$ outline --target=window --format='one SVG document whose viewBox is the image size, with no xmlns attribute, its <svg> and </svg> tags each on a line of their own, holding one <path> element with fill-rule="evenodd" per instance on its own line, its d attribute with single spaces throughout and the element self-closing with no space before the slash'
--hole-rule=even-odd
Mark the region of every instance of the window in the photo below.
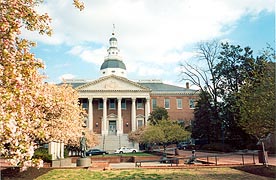
<svg viewBox="0 0 276 180">
<path fill-rule="evenodd" d="M 182 99 L 176 99 L 177 107 L 177 109 L 182 109 Z"/>
<path fill-rule="evenodd" d="M 156 99 L 152 99 L 152 109 L 156 109 L 157 107 L 157 100 Z"/>
<path fill-rule="evenodd" d="M 143 126 L 143 120 L 138 120 L 138 128 Z"/>
<path fill-rule="evenodd" d="M 121 109 L 126 109 L 126 99 L 122 99 L 121 104 Z"/>
<path fill-rule="evenodd" d="M 191 109 L 194 109 L 195 107 L 194 99 L 189 99 L 189 105 Z"/>
<path fill-rule="evenodd" d="M 143 109 L 143 103 L 142 99 L 137 99 L 137 109 Z"/>
<path fill-rule="evenodd" d="M 101 99 L 99 100 L 98 101 L 98 109 L 103 109 L 103 100 Z"/>
<path fill-rule="evenodd" d="M 170 109 L 170 99 L 165 99 L 164 103 L 165 109 Z"/>
<path fill-rule="evenodd" d="M 109 99 L 109 109 L 115 109 L 116 107 L 115 103 L 115 99 Z"/>
</svg>

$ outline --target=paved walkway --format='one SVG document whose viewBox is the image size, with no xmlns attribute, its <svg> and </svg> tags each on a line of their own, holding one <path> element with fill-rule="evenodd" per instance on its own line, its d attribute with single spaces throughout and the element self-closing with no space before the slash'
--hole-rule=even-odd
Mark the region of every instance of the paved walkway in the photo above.
<svg viewBox="0 0 276 180">
<path fill-rule="evenodd" d="M 215 157 L 217 157 L 217 163 L 220 164 L 248 164 L 253 163 L 257 164 L 261 164 L 263 163 L 259 163 L 258 155 L 258 151 L 245 151 L 247 152 L 242 151 L 231 153 L 214 153 L 206 152 L 196 151 L 196 155 L 200 160 L 207 161 L 207 157 L 208 157 L 208 161 L 212 163 L 215 163 L 216 159 Z M 179 155 L 183 157 L 191 157 L 192 153 L 191 151 L 187 150 L 179 150 Z M 276 166 L 276 156 L 274 155 L 269 155 L 268 158 L 268 164 Z M 254 153 L 254 157 L 253 155 Z"/>
<path fill-rule="evenodd" d="M 198 160 L 211 163 L 214 165 L 216 164 L 219 165 L 236 165 L 249 164 L 253 164 L 260 165 L 263 163 L 259 163 L 258 156 L 256 151 L 252 152 L 247 152 L 225 153 L 211 153 L 196 151 L 196 156 Z M 136 168 L 134 163 L 110 163 L 109 165 L 111 169 L 125 169 Z M 142 167 L 169 167 L 172 165 L 168 163 L 151 162 L 142 162 Z M 191 151 L 185 150 L 180 150 L 179 152 L 179 156 L 177 157 L 189 159 L 188 158 L 192 155 Z M 268 164 L 276 166 L 276 156 L 271 156 L 271 154 L 268 158 Z M 11 165 L 3 159 L 0 158 L 0 169 L 2 169 Z M 177 166 L 181 167 L 185 166 L 188 167 L 190 166 L 183 163 L 182 163 Z M 177 164 L 173 164 L 174 168 Z M 198 165 L 202 165 L 200 162 L 199 164 L 195 164 Z M 171 151 L 171 153 L 173 152 L 175 151 Z M 254 156 L 251 154 L 255 154 Z"/>
<path fill-rule="evenodd" d="M 253 151 L 229 153 L 215 153 L 196 151 L 196 156 L 198 161 L 212 163 L 211 165 L 240 165 L 253 164 L 260 165 L 263 163 L 259 163 L 258 155 L 258 151 Z M 116 169 L 122 169 L 135 168 L 135 163 L 111 163 L 109 168 Z M 142 167 L 169 167 L 172 165 L 168 163 L 167 164 L 156 162 L 142 162 Z M 188 158 L 192 155 L 191 151 L 187 150 L 179 150 L 179 156 L 177 157 L 189 159 Z M 276 166 L 276 157 L 269 154 L 268 159 L 268 164 Z M 182 167 L 183 166 L 188 166 L 185 164 L 179 164 L 178 166 Z M 173 154 L 174 150 L 175 149 L 171 149 L 171 153 Z M 203 165 L 200 163 L 196 163 L 196 165 Z M 173 164 L 174 168 L 177 165 Z"/>
</svg>

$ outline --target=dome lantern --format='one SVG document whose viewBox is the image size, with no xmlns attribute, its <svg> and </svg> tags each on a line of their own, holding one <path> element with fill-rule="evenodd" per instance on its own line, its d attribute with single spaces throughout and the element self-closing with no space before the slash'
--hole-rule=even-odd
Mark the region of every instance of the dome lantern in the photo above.
<svg viewBox="0 0 276 180">
<path fill-rule="evenodd" d="M 126 67 L 123 61 L 122 60 L 121 56 L 119 56 L 119 50 L 117 46 L 118 45 L 117 40 L 117 39 L 115 36 L 114 29 L 112 35 L 112 36 L 109 40 L 110 47 L 107 50 L 108 54 L 105 58 L 103 63 L 101 66 L 100 70 L 101 76 L 107 76 L 113 74 L 119 76 L 126 77 Z"/>
</svg>

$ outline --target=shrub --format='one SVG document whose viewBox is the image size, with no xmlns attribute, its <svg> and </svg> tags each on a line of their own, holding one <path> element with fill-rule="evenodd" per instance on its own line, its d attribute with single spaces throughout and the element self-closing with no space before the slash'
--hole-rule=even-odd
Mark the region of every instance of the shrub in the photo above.
<svg viewBox="0 0 276 180">
<path fill-rule="evenodd" d="M 253 150 L 260 149 L 260 147 L 257 147 L 259 146 L 255 143 L 251 143 L 246 145 L 246 149 Z"/>
<path fill-rule="evenodd" d="M 211 144 L 207 144 L 202 146 L 201 149 L 205 150 L 214 151 L 228 152 L 232 152 L 234 149 L 228 144 L 217 143 L 213 143 Z"/>
<path fill-rule="evenodd" d="M 52 160 L 52 155 L 48 154 L 48 149 L 42 147 L 40 148 L 39 148 L 35 150 L 33 158 L 36 159 L 41 159 L 45 162 L 51 162 Z"/>
<path fill-rule="evenodd" d="M 64 151 L 64 158 L 67 158 L 69 156 L 69 152 L 67 148 L 65 148 Z"/>
</svg>

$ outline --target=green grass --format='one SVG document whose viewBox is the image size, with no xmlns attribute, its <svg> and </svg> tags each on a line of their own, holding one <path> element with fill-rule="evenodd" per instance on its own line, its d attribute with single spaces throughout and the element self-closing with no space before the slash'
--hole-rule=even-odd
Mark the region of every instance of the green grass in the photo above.
<svg viewBox="0 0 276 180">
<path fill-rule="evenodd" d="M 52 170 L 45 174 L 37 178 L 37 180 L 59 179 L 62 180 L 76 180 L 74 179 L 83 180 L 91 180 L 89 179 L 98 180 L 96 179 L 103 180 L 161 180 L 165 179 L 167 180 L 190 179 L 201 180 L 199 179 L 206 180 L 215 180 L 220 179 L 241 180 L 239 179 L 248 180 L 255 180 L 253 179 L 264 180 L 269 178 L 261 176 L 254 175 L 246 172 L 231 168 L 194 168 L 192 169 L 144 169 L 122 170 L 95 171 L 83 169 L 56 169 Z"/>
</svg>

